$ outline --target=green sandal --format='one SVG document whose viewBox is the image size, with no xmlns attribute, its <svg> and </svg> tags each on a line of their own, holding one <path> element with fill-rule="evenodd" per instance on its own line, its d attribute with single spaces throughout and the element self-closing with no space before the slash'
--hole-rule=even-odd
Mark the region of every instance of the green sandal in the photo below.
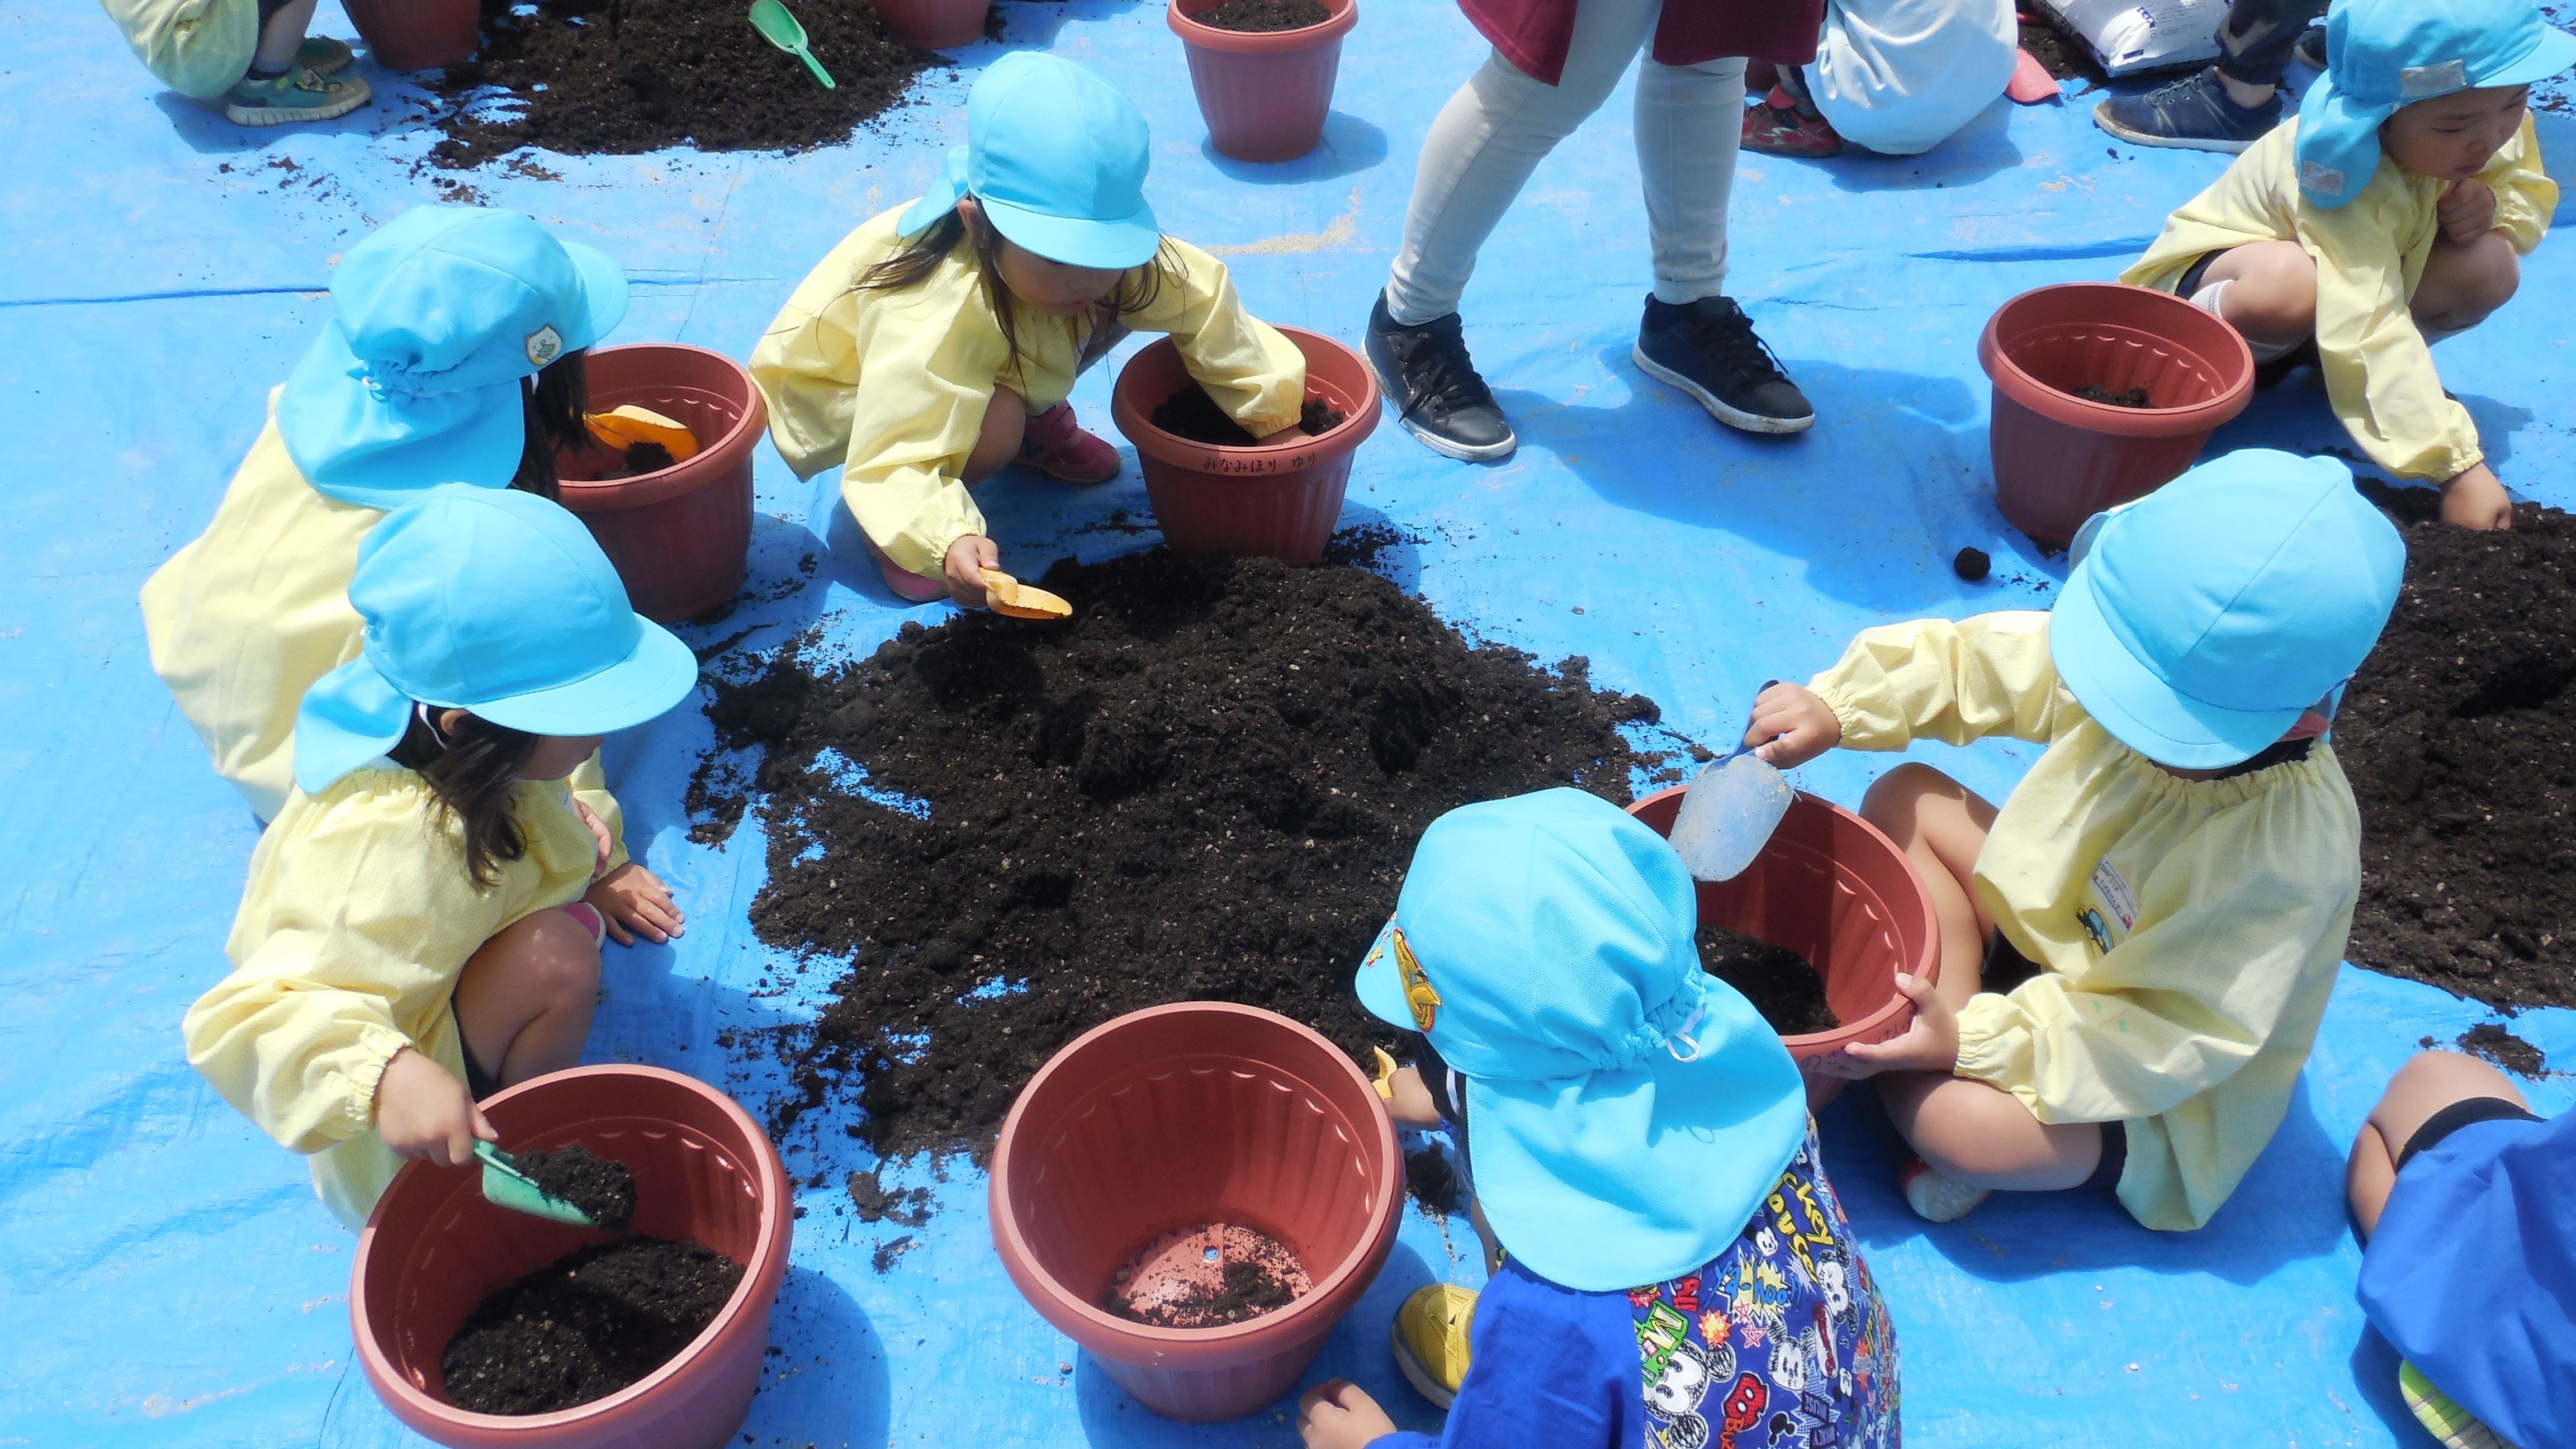
<svg viewBox="0 0 2576 1449">
<path fill-rule="evenodd" d="M 2495 1434 L 2430 1383 L 2411 1363 L 2401 1362 L 2398 1378 L 2401 1395 L 2418 1421 L 2447 1449 L 2516 1449 L 2512 1444 Z"/>
</svg>

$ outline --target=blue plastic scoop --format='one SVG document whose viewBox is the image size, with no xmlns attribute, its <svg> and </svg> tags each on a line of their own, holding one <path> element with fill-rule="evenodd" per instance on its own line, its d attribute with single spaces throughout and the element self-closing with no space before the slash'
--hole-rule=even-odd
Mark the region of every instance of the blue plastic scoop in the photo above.
<svg viewBox="0 0 2576 1449">
<path fill-rule="evenodd" d="M 1731 879 L 1747 868 L 1772 837 L 1796 793 L 1778 770 L 1752 753 L 1753 745 L 1743 745 L 1701 772 L 1688 787 L 1668 839 L 1694 878 L 1713 882 Z"/>
</svg>

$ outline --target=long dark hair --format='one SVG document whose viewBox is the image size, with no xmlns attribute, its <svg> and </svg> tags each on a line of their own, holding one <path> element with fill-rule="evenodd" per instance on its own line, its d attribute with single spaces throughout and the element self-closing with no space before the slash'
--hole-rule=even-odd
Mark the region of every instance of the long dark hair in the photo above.
<svg viewBox="0 0 2576 1449">
<path fill-rule="evenodd" d="M 443 732 L 430 718 L 437 707 L 416 705 L 403 738 L 389 753 L 394 762 L 419 773 L 432 791 L 441 818 L 459 822 L 468 871 L 478 885 L 487 888 L 499 882 L 501 862 L 515 862 L 526 854 L 526 838 L 510 807 L 521 775 L 541 736 L 497 725 L 467 713 L 453 731 Z"/>
<path fill-rule="evenodd" d="M 521 383 L 525 424 L 523 454 L 511 487 L 559 502 L 558 455 L 561 451 L 579 452 L 592 441 L 585 417 L 588 404 L 586 349 L 567 352 Z"/>
<path fill-rule="evenodd" d="M 1018 341 L 1016 303 L 1001 279 L 997 261 L 1002 239 L 989 222 L 979 233 L 968 225 L 962 213 L 954 209 L 927 228 L 904 239 L 903 246 L 891 256 L 858 272 L 851 287 L 856 292 L 901 292 L 921 283 L 955 250 L 960 240 L 971 240 L 981 285 L 1014 362 L 1024 357 Z M 1155 304 L 1165 286 L 1183 286 L 1184 271 L 1167 238 L 1152 259 L 1126 271 L 1103 303 L 1115 316 L 1130 316 Z"/>
</svg>

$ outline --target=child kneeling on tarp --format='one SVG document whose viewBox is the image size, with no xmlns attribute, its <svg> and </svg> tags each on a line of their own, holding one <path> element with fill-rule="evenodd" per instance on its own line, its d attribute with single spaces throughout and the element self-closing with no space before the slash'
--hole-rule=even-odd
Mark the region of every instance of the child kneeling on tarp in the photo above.
<svg viewBox="0 0 2576 1449">
<path fill-rule="evenodd" d="M 2576 65 L 2576 39 L 2545 23 L 2533 0 L 2342 0 L 2328 19 L 2329 70 L 2307 92 L 2297 118 L 2253 143 L 2216 183 L 2171 216 L 2157 240 L 2120 280 L 2173 292 L 2236 327 L 2273 378 L 2306 359 L 2319 361 L 2332 406 L 2364 453 L 2395 475 L 2441 484 L 2445 519 L 2479 530 L 2511 526 L 2511 500 L 2484 457 L 2474 420 L 2442 387 L 2428 344 L 2479 325 L 2516 293 L 2520 261 L 2546 236 L 2559 190 L 2545 174 L 2527 104 L 2528 85 Z"/>
<path fill-rule="evenodd" d="M 2370 1322 L 2401 1356 L 2400 1394 L 2434 1437 L 2452 1449 L 2505 1449 L 2576 1444 L 2576 1240 L 2576 1112 L 2541 1120 L 2504 1073 L 2471 1057 L 2426 1051 L 2401 1067 L 2355 1140 L 2348 1166 L 2348 1202 L 2366 1246 L 2357 1291 Z"/>
<path fill-rule="evenodd" d="M 1903 1036 L 1825 1062 L 1838 1076 L 1874 1076 L 1895 1126 L 1920 1155 L 1903 1176 L 1907 1201 L 1933 1222 L 1962 1217 L 1993 1189 L 2044 1191 L 2112 1181 L 2129 1213 L 2150 1229 L 2197 1229 L 2224 1203 L 2281 1123 L 2336 977 L 2358 893 L 2360 817 L 2326 734 L 2340 690 L 2372 649 L 2398 595 L 2405 549 L 2393 525 L 2357 493 L 2342 463 L 2246 450 L 2198 467 L 2146 498 L 2095 517 L 2076 538 L 2074 568 L 2053 613 L 2014 612 L 1871 628 L 1809 686 L 1776 685 L 1759 696 L 1747 737 L 1774 766 L 1796 766 L 1834 747 L 1897 751 L 1922 738 L 1956 745 L 1999 734 L 2048 746 L 1999 810 L 1930 766 L 1902 764 L 1871 786 L 1861 812 L 1909 854 L 1933 902 L 1942 938 L 1938 982 L 1897 977 L 1920 1014 Z"/>
<path fill-rule="evenodd" d="M 1700 968 L 1694 883 L 1667 842 L 1613 805 L 1577 790 L 1559 789 L 1454 810 L 1433 823 L 1418 845 L 1394 918 L 1358 969 L 1356 992 L 1374 1015 L 1424 1038 L 1461 1092 L 1453 1106 L 1478 1200 L 1505 1257 L 1479 1296 L 1438 1284 L 1416 1293 L 1399 1315 L 1394 1339 L 1409 1376 L 1451 1409 L 1442 1445 L 1630 1449 L 1641 1444 L 1895 1445 L 1899 1406 L 1894 1334 L 1820 1163 L 1799 1072 L 1777 1037 L 1739 994 Z M 1307 1449 L 1403 1449 L 1436 1441 L 1402 1432 L 1364 1391 L 1337 1379 L 1306 1394 L 1299 1422 Z"/>
</svg>

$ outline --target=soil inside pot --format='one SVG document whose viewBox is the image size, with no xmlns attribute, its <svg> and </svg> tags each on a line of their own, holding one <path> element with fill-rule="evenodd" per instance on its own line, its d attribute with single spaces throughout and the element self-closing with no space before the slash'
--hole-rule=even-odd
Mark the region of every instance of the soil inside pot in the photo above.
<svg viewBox="0 0 2576 1449">
<path fill-rule="evenodd" d="M 1217 446 L 1249 447 L 1262 441 L 1241 426 L 1198 384 L 1192 383 L 1177 391 L 1154 409 L 1149 418 L 1156 427 L 1190 441 Z M 1346 415 L 1320 398 L 1309 397 L 1303 405 L 1298 427 L 1305 436 L 1318 436 L 1343 422 Z"/>
<path fill-rule="evenodd" d="M 1767 943 L 1752 935 L 1702 921 L 1695 936 L 1704 969 L 1738 990 L 1782 1037 L 1829 1032 L 1843 1025 L 1828 1003 L 1820 974 L 1804 957 L 1794 951 Z"/>
<path fill-rule="evenodd" d="M 704 5 L 695 0 L 545 0 L 523 15 L 511 0 L 482 0 L 482 44 L 474 58 L 448 69 L 432 88 L 450 104 L 436 121 L 445 136 L 429 153 L 437 166 L 468 168 L 528 145 L 566 154 L 632 154 L 687 144 L 703 151 L 802 150 L 846 140 L 856 126 L 901 103 L 915 75 L 944 62 L 891 40 L 869 0 L 802 0 L 795 8 L 814 54 L 838 84 L 825 90 L 796 58 L 773 48 L 748 23 L 742 5 Z M 507 112 L 476 94 L 494 86 L 508 95 Z"/>
<path fill-rule="evenodd" d="M 1331 18 L 1331 11 L 1318 0 L 1227 0 L 1224 4 L 1188 16 L 1192 21 L 1214 28 L 1238 32 L 1274 32 L 1300 29 L 1322 24 Z"/>
<path fill-rule="evenodd" d="M 2115 392 L 2100 384 L 2087 384 L 2071 390 L 2072 395 L 2085 400 L 2131 409 L 2149 409 L 2154 406 L 2145 387 L 2135 387 Z"/>
<path fill-rule="evenodd" d="M 637 1237 L 586 1246 L 484 1297 L 452 1338 L 440 1358 L 447 1399 L 476 1413 L 524 1415 L 554 1412 L 607 1396 L 650 1374 L 677 1354 L 720 1312 L 742 1277 L 743 1267 L 696 1243 Z"/>
<path fill-rule="evenodd" d="M 1156 1327 L 1182 1329 L 1213 1328 L 1243 1322 L 1283 1308 L 1312 1291 L 1312 1279 L 1292 1251 L 1264 1233 L 1238 1225 L 1211 1223 L 1165 1234 L 1130 1258 L 1115 1274 L 1100 1306 L 1119 1317 Z"/>
<path fill-rule="evenodd" d="M 520 1170 L 550 1195 L 561 1198 L 588 1214 L 601 1229 L 612 1232 L 624 1232 L 630 1225 L 637 1200 L 633 1176 L 623 1163 L 597 1156 L 580 1143 L 573 1143 L 551 1152 L 536 1150 L 513 1155 Z"/>
<path fill-rule="evenodd" d="M 749 684 L 719 683 L 711 716 L 727 744 L 766 746 L 753 781 L 766 825 L 770 882 L 750 910 L 761 940 L 830 960 L 840 977 L 813 1033 L 778 1038 L 799 1091 L 772 1112 L 780 1131 L 808 1104 L 855 1096 L 867 1117 L 850 1129 L 883 1159 L 962 1149 L 984 1158 L 1015 1094 L 1045 1060 L 1081 1031 L 1138 1008 L 1195 998 L 1257 1005 L 1312 1025 L 1360 1059 L 1397 1036 L 1355 1002 L 1349 975 L 1389 915 L 1418 834 L 1439 813 L 1468 802 L 1569 784 L 1626 804 L 1634 769 L 1678 771 L 1622 736 L 1620 725 L 1660 717 L 1652 700 L 1592 688 L 1580 657 L 1550 669 L 1508 646 L 1472 646 L 1424 604 L 1364 568 L 1210 556 L 1183 559 L 1159 549 L 1087 566 L 1060 562 L 1039 582 L 1076 606 L 1073 619 L 1044 629 L 971 611 L 930 629 L 909 623 L 872 657 L 846 667 L 790 649 Z M 715 786 L 732 763 L 714 755 L 692 791 L 693 806 L 739 815 L 742 800 Z"/>
</svg>

